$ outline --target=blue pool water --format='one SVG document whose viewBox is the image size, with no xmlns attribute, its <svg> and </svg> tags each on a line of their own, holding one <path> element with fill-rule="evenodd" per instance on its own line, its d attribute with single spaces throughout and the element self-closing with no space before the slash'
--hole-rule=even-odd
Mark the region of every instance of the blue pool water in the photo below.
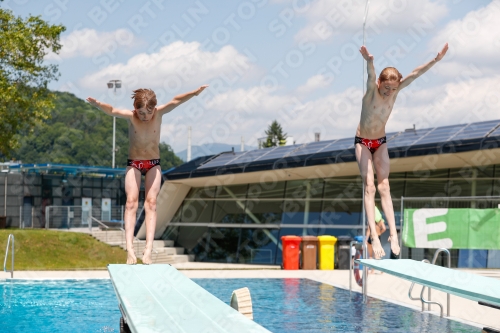
<svg viewBox="0 0 500 333">
<path fill-rule="evenodd" d="M 198 279 L 194 281 L 228 304 L 233 290 L 245 287 L 250 288 L 253 304 L 254 320 L 271 331 L 287 333 L 302 332 L 388 332 L 392 333 L 429 332 L 459 333 L 464 332 L 481 332 L 478 328 L 426 314 L 376 299 L 370 298 L 367 304 L 363 304 L 361 294 L 353 293 L 351 298 L 348 291 L 305 279 Z M 116 297 L 111 282 L 107 280 L 18 281 L 0 283 L 0 332 L 16 333 L 41 332 L 119 332 L 119 322 L 120 314 Z"/>
</svg>

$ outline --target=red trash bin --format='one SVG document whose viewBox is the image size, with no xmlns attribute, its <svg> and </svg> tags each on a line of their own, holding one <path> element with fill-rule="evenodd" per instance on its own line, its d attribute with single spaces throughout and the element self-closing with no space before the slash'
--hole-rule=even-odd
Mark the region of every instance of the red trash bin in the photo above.
<svg viewBox="0 0 500 333">
<path fill-rule="evenodd" d="M 286 270 L 299 270 L 299 253 L 300 249 L 301 237 L 295 236 L 282 236 L 281 239 L 282 240 L 283 268 Z"/>
</svg>

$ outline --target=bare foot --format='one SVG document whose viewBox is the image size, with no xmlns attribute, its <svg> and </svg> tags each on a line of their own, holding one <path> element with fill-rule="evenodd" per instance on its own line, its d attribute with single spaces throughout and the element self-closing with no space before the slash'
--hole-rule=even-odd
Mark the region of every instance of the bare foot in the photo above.
<svg viewBox="0 0 500 333">
<path fill-rule="evenodd" d="M 151 257 L 152 249 L 148 247 L 147 247 L 144 249 L 143 256 L 142 260 L 143 264 L 149 265 L 152 264 L 152 259 Z"/>
<path fill-rule="evenodd" d="M 128 249 L 127 252 L 127 264 L 131 265 L 135 265 L 137 263 L 137 259 L 136 257 L 133 249 Z"/>
<path fill-rule="evenodd" d="M 400 252 L 400 247 L 398 241 L 397 235 L 391 235 L 390 237 L 389 235 L 388 241 L 390 242 L 391 246 L 391 251 L 397 256 L 399 256 Z"/>
<path fill-rule="evenodd" d="M 385 252 L 382 247 L 380 241 L 378 237 L 373 237 L 372 240 L 372 246 L 374 254 L 374 258 L 377 259 L 381 259 L 384 255 L 385 257 Z"/>
</svg>

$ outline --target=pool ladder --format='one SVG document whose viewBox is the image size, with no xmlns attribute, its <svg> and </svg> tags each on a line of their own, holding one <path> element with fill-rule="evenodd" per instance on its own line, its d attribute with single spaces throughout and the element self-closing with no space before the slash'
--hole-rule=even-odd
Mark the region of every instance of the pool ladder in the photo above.
<svg viewBox="0 0 500 333">
<path fill-rule="evenodd" d="M 429 305 L 427 311 L 431 311 L 431 304 L 435 304 L 439 306 L 441 311 L 440 312 L 440 316 L 443 317 L 443 306 L 438 302 L 431 301 L 431 288 L 428 288 L 428 300 L 423 297 L 426 286 L 423 286 L 420 294 L 420 298 L 412 296 L 412 290 L 416 282 L 413 282 L 410 287 L 408 295 L 411 300 L 420 300 L 422 304 L 422 311 L 424 311 L 425 304 Z M 431 264 L 435 264 L 439 254 L 443 252 L 447 254 L 447 265 L 449 269 L 451 266 L 451 256 L 449 250 L 445 248 L 439 248 L 435 253 Z M 450 315 L 450 295 L 451 294 L 447 293 L 447 317 L 451 316 Z M 425 259 L 421 262 L 431 263 L 429 260 Z"/>
<path fill-rule="evenodd" d="M 8 239 L 5 256 L 4 263 L 4 272 L 9 272 L 11 273 L 11 278 L 13 278 L 14 270 L 14 243 L 15 241 L 13 233 L 8 236 Z M 12 253 L 11 254 L 12 261 L 11 266 L 11 270 L 9 271 L 6 268 L 7 261 L 9 248 L 9 245 L 11 241 L 12 239 L 11 249 Z"/>
</svg>

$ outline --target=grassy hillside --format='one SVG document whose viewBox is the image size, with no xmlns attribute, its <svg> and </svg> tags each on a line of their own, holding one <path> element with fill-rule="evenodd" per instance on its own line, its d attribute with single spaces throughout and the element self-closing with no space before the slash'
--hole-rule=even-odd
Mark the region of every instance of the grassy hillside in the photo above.
<svg viewBox="0 0 500 333">
<path fill-rule="evenodd" d="M 7 229 L 5 230 L 0 230 L 0 252 L 2 255 L 0 259 L 4 259 L 8 236 L 9 234 L 13 234 L 15 238 L 15 270 L 49 270 L 106 269 L 107 264 L 120 263 L 125 263 L 127 254 L 124 250 L 118 247 L 112 247 L 96 240 L 88 234 L 47 230 Z M 7 262 L 7 269 L 10 270 L 11 257 L 10 253 Z"/>
</svg>

